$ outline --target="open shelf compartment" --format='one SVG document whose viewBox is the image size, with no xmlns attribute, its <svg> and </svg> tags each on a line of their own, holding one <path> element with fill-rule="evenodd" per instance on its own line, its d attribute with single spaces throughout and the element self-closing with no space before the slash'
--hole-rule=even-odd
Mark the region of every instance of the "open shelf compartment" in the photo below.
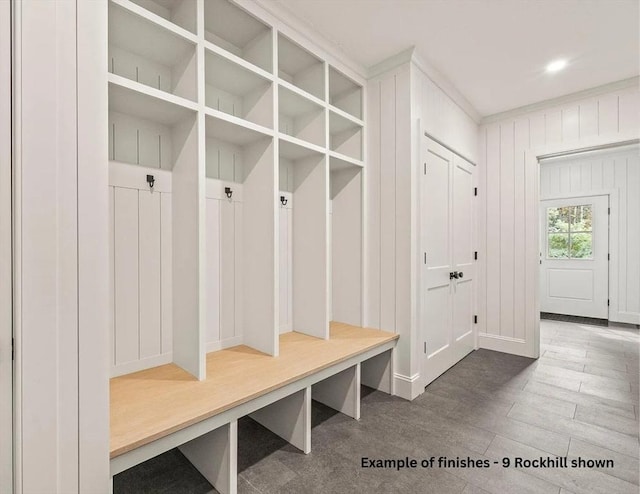
<svg viewBox="0 0 640 494">
<path fill-rule="evenodd" d="M 192 33 L 196 34 L 197 12 L 197 0 L 130 0 L 134 3 Z"/>
<path fill-rule="evenodd" d="M 206 106 L 269 128 L 273 128 L 273 86 L 271 81 L 212 52 L 205 50 L 205 84 Z"/>
<path fill-rule="evenodd" d="M 229 0 L 205 0 L 204 5 L 205 39 L 210 42 L 259 67 L 268 72 L 272 72 L 273 66 L 273 53 L 271 28 Z"/>
<path fill-rule="evenodd" d="M 325 85 L 324 62 L 311 53 L 281 34 L 279 32 L 278 39 L 278 77 L 294 85 L 300 89 L 324 101 L 325 99 Z"/>
<path fill-rule="evenodd" d="M 331 105 L 353 116 L 358 119 L 362 119 L 362 105 L 363 91 L 362 86 L 356 83 L 333 67 L 329 67 L 329 101 Z"/>
<path fill-rule="evenodd" d="M 114 84 L 109 84 L 109 159 L 115 161 L 159 169 L 172 170 L 177 159 L 182 154 L 186 146 L 193 146 L 192 140 L 187 138 L 195 131 L 196 116 L 194 111 L 176 104 Z"/>
<path fill-rule="evenodd" d="M 206 115 L 206 177 L 229 182 L 242 183 L 251 171 L 256 161 L 261 160 L 272 144 L 272 136 L 224 120 L 211 115 Z"/>
<path fill-rule="evenodd" d="M 335 112 L 330 111 L 329 122 L 330 144 L 330 149 L 335 152 L 357 160 L 362 160 L 363 156 L 363 126 Z"/>
<path fill-rule="evenodd" d="M 308 99 L 280 85 L 279 90 L 279 132 L 322 147 L 326 145 L 325 111 L 323 107 Z"/>
<path fill-rule="evenodd" d="M 196 49 L 194 44 L 172 32 L 110 1 L 109 6 L 109 55 L 108 66 L 111 73 L 115 74 L 174 95 L 196 101 L 197 92 Z"/>
</svg>

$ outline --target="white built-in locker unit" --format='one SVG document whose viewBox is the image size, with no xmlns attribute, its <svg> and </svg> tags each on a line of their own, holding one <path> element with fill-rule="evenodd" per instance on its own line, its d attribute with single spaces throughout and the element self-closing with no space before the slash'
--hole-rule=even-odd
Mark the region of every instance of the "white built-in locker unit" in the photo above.
<svg viewBox="0 0 640 494">
<path fill-rule="evenodd" d="M 229 0 L 183 0 L 174 2 L 113 0 L 109 1 L 109 166 L 112 377 L 173 361 L 201 379 L 205 376 L 205 353 L 243 343 L 277 357 L 279 333 L 292 330 L 327 339 L 330 319 L 362 326 L 363 255 L 364 81 L 344 67 L 331 65 L 320 55 Z"/>
</svg>

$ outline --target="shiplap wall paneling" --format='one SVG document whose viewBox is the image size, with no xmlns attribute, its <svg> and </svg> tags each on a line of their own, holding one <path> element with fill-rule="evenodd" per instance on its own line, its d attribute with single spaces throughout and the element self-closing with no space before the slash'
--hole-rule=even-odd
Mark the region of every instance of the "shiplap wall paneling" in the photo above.
<svg viewBox="0 0 640 494">
<path fill-rule="evenodd" d="M 280 141 L 280 191 L 290 193 L 294 205 L 289 217 L 285 217 L 286 223 L 280 225 L 281 238 L 280 253 L 290 252 L 290 261 L 286 261 L 287 269 L 281 270 L 280 293 L 288 299 L 280 302 L 281 312 L 291 311 L 291 327 L 295 331 L 326 339 L 329 337 L 329 321 L 327 311 L 328 284 L 327 277 L 328 261 L 327 256 L 328 234 L 328 174 L 325 155 L 285 141 Z M 285 327 L 281 320 L 280 326 L 281 332 Z M 282 246 L 282 240 L 288 243 Z"/>
<path fill-rule="evenodd" d="M 242 268 L 241 264 L 242 244 L 242 185 L 223 182 L 213 179 L 207 179 L 206 254 L 207 271 L 206 284 L 207 315 L 206 320 L 206 351 L 210 352 L 242 343 Z M 232 186 L 234 191 L 231 199 L 227 198 L 223 191 L 226 186 Z"/>
<path fill-rule="evenodd" d="M 280 310 L 279 315 L 279 323 L 280 333 L 290 332 L 293 328 L 292 323 L 293 317 L 292 310 L 293 298 L 292 283 L 293 247 L 292 243 L 293 211 L 293 202 L 291 192 L 287 191 L 287 188 L 282 186 L 283 174 L 287 177 L 288 171 L 280 159 L 280 196 L 285 198 L 286 204 L 280 204 L 279 223 L 279 303 Z"/>
<path fill-rule="evenodd" d="M 548 149 L 569 151 L 607 142 L 613 142 L 637 136 L 640 125 L 640 92 L 635 86 L 565 104 L 537 110 L 517 116 L 491 120 L 480 128 L 480 194 L 481 198 L 479 283 L 481 284 L 479 302 L 480 346 L 529 354 L 523 335 L 532 333 L 538 315 L 534 297 L 538 290 L 536 272 L 539 253 L 539 247 L 534 240 L 537 236 L 538 196 L 539 178 L 536 166 L 524 161 L 527 154 Z M 593 187 L 615 187 L 615 182 L 606 183 L 607 177 L 602 175 L 600 165 L 594 165 L 590 175 L 552 166 L 540 185 L 549 195 L 582 186 L 583 181 L 593 180 Z"/>
<path fill-rule="evenodd" d="M 331 258 L 332 280 L 331 291 L 332 297 L 331 308 L 333 320 L 355 325 L 362 326 L 362 178 L 363 172 L 361 168 L 331 157 L 330 167 L 331 229 Z"/>
<path fill-rule="evenodd" d="M 171 252 L 171 193 L 165 192 L 170 186 L 170 175 L 158 176 L 158 190 L 152 190 L 146 184 L 143 170 L 136 167 L 114 163 L 111 170 L 109 194 L 110 206 L 110 250 L 112 353 L 112 376 L 119 375 L 168 362 L 171 358 L 171 261 L 169 257 Z M 163 230 L 168 230 L 169 235 L 163 234 Z"/>
<path fill-rule="evenodd" d="M 637 324 L 640 319 L 640 240 L 640 162 L 637 146 L 627 151 L 598 152 L 594 154 L 566 158 L 542 163 L 540 169 L 540 199 L 587 196 L 609 192 L 611 205 L 610 228 L 610 299 L 609 320 Z"/>
</svg>

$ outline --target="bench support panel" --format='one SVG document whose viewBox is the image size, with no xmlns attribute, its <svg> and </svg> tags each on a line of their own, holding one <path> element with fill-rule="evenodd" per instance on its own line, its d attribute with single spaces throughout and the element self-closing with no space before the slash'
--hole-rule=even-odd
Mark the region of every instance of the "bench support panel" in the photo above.
<svg viewBox="0 0 640 494">
<path fill-rule="evenodd" d="M 307 454 L 311 451 L 311 390 L 309 386 L 299 391 L 281 399 L 250 414 L 249 417 Z"/>
<path fill-rule="evenodd" d="M 190 441 L 180 446 L 179 449 L 194 466 L 221 494 L 237 494 L 237 421 L 233 421 Z"/>
<path fill-rule="evenodd" d="M 388 350 L 361 363 L 361 378 L 362 384 L 371 388 L 379 390 L 388 394 L 394 394 L 393 385 L 393 350 Z"/>
<path fill-rule="evenodd" d="M 360 367 L 360 363 L 349 368 L 313 385 L 312 390 L 312 395 L 313 399 L 354 419 L 359 420 L 360 416 L 360 386 L 361 382 Z"/>
</svg>

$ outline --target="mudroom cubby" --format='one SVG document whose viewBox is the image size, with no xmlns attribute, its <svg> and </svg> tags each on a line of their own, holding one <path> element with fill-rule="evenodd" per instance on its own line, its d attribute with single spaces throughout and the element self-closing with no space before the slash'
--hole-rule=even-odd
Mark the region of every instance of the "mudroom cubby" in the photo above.
<svg viewBox="0 0 640 494">
<path fill-rule="evenodd" d="M 279 91 L 279 132 L 302 140 L 304 141 L 324 148 L 326 140 L 326 121 L 325 116 L 326 112 L 323 106 L 285 87 L 280 86 Z"/>
<path fill-rule="evenodd" d="M 273 44 L 271 28 L 229 0 L 205 0 L 204 5 L 204 25 L 205 31 L 204 36 L 207 41 L 260 68 L 267 72 L 271 72 L 273 64 Z"/>
<path fill-rule="evenodd" d="M 205 102 L 208 107 L 249 121 L 268 128 L 273 128 L 273 104 L 272 81 L 213 52 L 205 50 Z"/>
<path fill-rule="evenodd" d="M 362 160 L 363 156 L 363 125 L 355 120 L 347 117 L 331 110 L 329 116 L 330 150 L 336 153 L 357 160 Z"/>
<path fill-rule="evenodd" d="M 363 93 L 363 87 L 356 83 L 333 67 L 329 67 L 329 103 L 334 107 L 345 112 L 354 117 L 361 120 L 363 115 L 362 111 L 363 101 L 362 97 Z"/>
<path fill-rule="evenodd" d="M 155 15 L 159 16 L 192 33 L 196 34 L 197 12 L 197 0 L 130 0 L 135 4 L 139 5 Z"/>
<path fill-rule="evenodd" d="M 278 75 L 280 79 L 317 98 L 324 101 L 325 97 L 325 63 L 310 52 L 304 49 L 298 44 L 279 33 L 278 38 Z"/>
<path fill-rule="evenodd" d="M 270 356 L 278 356 L 282 333 L 303 334 L 324 340 L 331 339 L 331 305 L 336 305 L 334 319 L 360 325 L 362 279 L 361 194 L 358 188 L 361 181 L 364 83 L 334 60 L 330 63 L 292 31 L 281 32 L 247 3 L 227 0 L 109 0 L 109 141 L 111 221 L 112 373 L 113 377 L 168 363 L 176 364 L 199 380 L 208 380 L 207 355 L 243 346 Z M 340 297 L 346 297 L 344 307 L 356 300 L 357 308 L 341 309 Z"/>
<path fill-rule="evenodd" d="M 281 254 L 280 275 L 280 314 L 286 313 L 286 319 L 280 321 L 280 329 L 283 333 L 289 326 L 295 331 L 325 339 L 329 339 L 329 323 L 327 311 L 327 252 L 328 222 L 327 218 L 328 200 L 328 176 L 326 164 L 326 155 L 315 150 L 281 139 L 279 143 L 280 189 L 280 250 Z M 289 199 L 293 204 L 287 209 Z"/>
<path fill-rule="evenodd" d="M 362 269 L 363 215 L 362 202 L 363 168 L 339 158 L 330 157 L 331 242 L 331 320 L 358 326 L 362 324 L 362 294 L 361 287 Z"/>
<path fill-rule="evenodd" d="M 141 9 L 132 9 L 129 2 L 109 3 L 109 43 L 108 68 L 111 73 L 161 91 L 194 101 L 197 99 L 196 43 L 140 15 Z"/>
<path fill-rule="evenodd" d="M 159 169 L 171 170 L 187 146 L 195 147 L 195 142 L 188 139 L 196 124 L 196 114 L 193 110 L 112 82 L 109 86 L 109 159 L 115 161 Z"/>
</svg>

